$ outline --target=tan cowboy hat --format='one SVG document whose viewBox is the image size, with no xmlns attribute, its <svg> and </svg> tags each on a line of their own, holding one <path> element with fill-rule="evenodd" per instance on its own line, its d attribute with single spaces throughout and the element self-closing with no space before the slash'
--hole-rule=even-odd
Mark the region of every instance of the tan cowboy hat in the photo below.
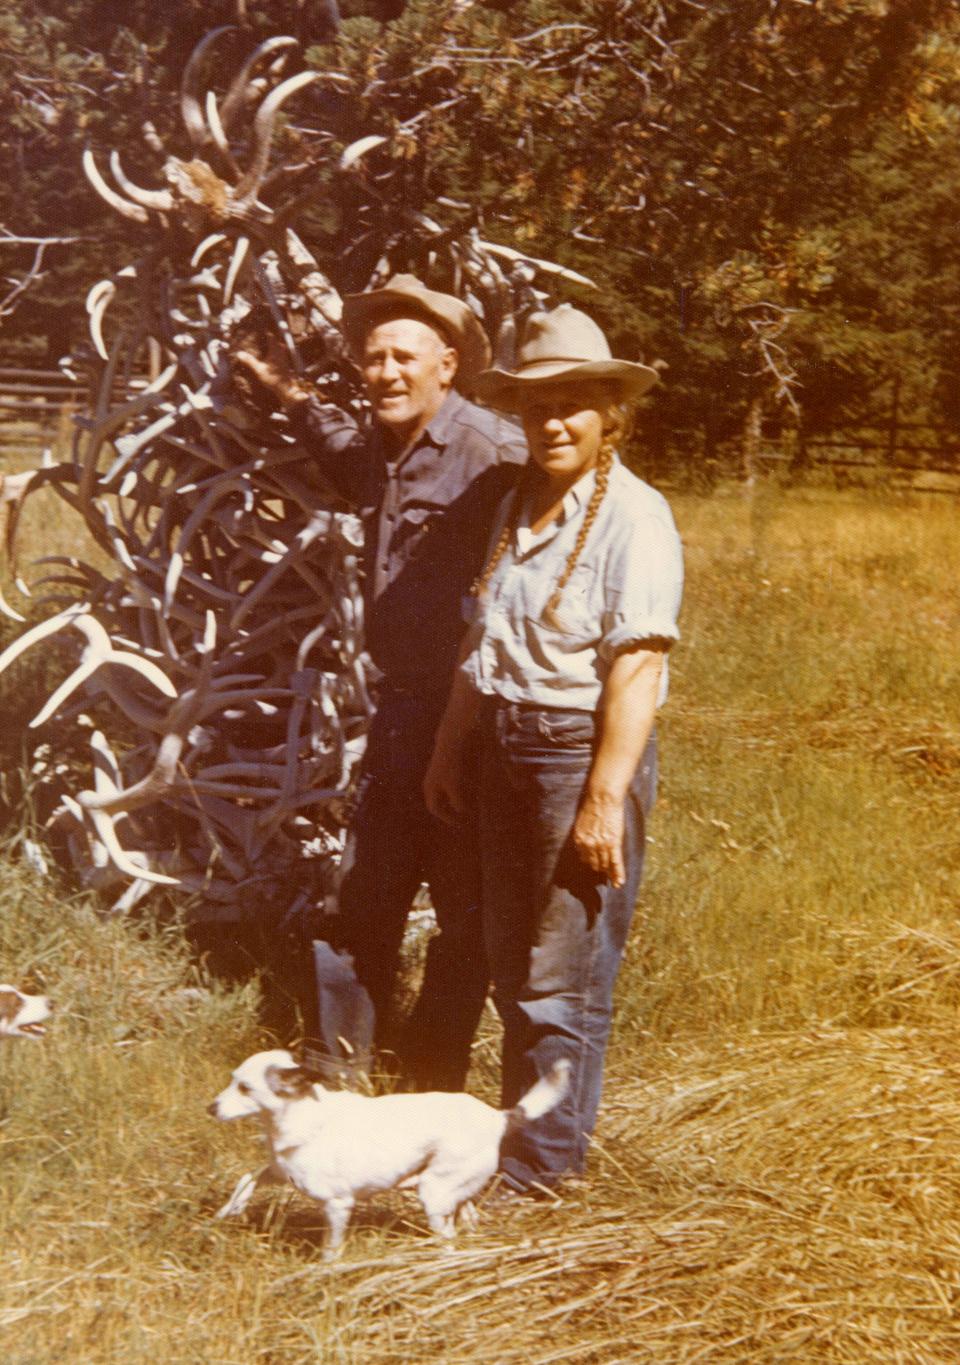
<svg viewBox="0 0 960 1365">
<path fill-rule="evenodd" d="M 530 314 L 519 351 L 519 362 L 515 371 L 489 369 L 478 375 L 475 387 L 477 396 L 490 405 L 513 412 L 521 397 L 533 387 L 577 380 L 606 380 L 616 382 L 623 400 L 637 400 L 658 380 L 657 370 L 647 365 L 614 359 L 605 336 L 597 324 L 587 315 L 568 304 L 561 304 L 550 312 Z"/>
<path fill-rule="evenodd" d="M 456 379 L 459 385 L 471 382 L 479 371 L 490 363 L 491 355 L 489 342 L 480 321 L 468 305 L 454 296 L 428 289 L 411 274 L 396 274 L 382 288 L 344 297 L 343 324 L 348 341 L 355 352 L 360 350 L 367 331 L 385 311 L 400 310 L 435 326 L 458 352 L 459 362 Z"/>
</svg>

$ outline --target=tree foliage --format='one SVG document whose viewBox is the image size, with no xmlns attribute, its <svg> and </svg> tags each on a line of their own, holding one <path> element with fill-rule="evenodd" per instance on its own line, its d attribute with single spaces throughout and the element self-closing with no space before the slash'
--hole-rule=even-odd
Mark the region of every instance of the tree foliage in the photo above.
<svg viewBox="0 0 960 1365">
<path fill-rule="evenodd" d="M 658 356 L 668 362 L 670 379 L 656 405 L 662 429 L 651 438 L 717 439 L 736 429 L 753 403 L 793 399 L 814 424 L 830 425 L 896 368 L 908 374 L 920 400 L 951 413 L 958 330 L 956 218 L 950 207 L 960 186 L 957 77 L 960 29 L 952 0 L 629 0 L 410 0 L 343 0 L 334 37 L 335 6 L 321 0 L 282 0 L 269 6 L 226 0 L 156 6 L 61 0 L 44 5 L 0 0 L 5 52 L 0 141 L 12 168 L 0 220 L 18 233 L 79 231 L 99 239 L 65 259 L 17 315 L 22 330 L 63 334 L 87 284 L 114 255 L 104 214 L 77 172 L 82 146 L 119 147 L 141 180 L 152 172 L 140 127 L 149 119 L 164 133 L 174 127 L 176 87 L 188 53 L 202 32 L 227 21 L 224 67 L 267 32 L 291 32 L 309 49 L 306 60 L 327 74 L 288 119 L 285 144 L 291 165 L 300 164 L 311 240 L 339 263 L 343 288 L 370 273 L 365 244 L 380 240 L 382 223 L 420 212 L 450 230 L 472 221 L 491 240 L 564 263 L 597 282 L 599 292 L 577 296 L 602 320 L 622 354 Z M 386 140 L 360 162 L 367 219 L 358 221 L 348 187 L 309 173 L 311 148 L 372 133 Z M 370 188 L 380 193 L 381 222 L 371 223 Z"/>
</svg>

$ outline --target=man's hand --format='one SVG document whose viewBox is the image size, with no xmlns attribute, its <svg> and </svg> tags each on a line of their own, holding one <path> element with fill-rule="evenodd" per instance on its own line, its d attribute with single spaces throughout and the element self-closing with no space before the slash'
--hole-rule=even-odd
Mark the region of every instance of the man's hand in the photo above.
<svg viewBox="0 0 960 1365">
<path fill-rule="evenodd" d="M 234 351 L 232 355 L 233 361 L 250 375 L 277 401 L 287 408 L 294 408 L 307 402 L 313 394 L 311 386 L 293 372 L 287 352 L 277 338 L 269 336 L 262 353 L 247 346 Z"/>
<path fill-rule="evenodd" d="M 588 790 L 583 800 L 575 822 L 572 836 L 575 848 L 582 861 L 617 889 L 624 884 L 625 877 L 623 852 L 624 834 L 624 814 L 623 801 L 609 796 L 591 794 Z"/>
<path fill-rule="evenodd" d="M 460 749 L 438 743 L 435 748 L 423 782 L 423 791 L 426 806 L 431 815 L 442 823 L 456 825 L 466 816 L 467 805 L 462 788 L 462 770 Z"/>
</svg>

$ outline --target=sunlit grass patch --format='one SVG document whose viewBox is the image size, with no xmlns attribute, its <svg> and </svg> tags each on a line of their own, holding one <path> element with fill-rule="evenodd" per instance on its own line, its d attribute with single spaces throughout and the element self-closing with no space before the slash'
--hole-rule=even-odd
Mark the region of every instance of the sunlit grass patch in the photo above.
<svg viewBox="0 0 960 1365">
<path fill-rule="evenodd" d="M 947 716 L 960 725 L 960 660 L 956 646 L 960 609 L 953 587 L 960 574 L 960 544 L 954 500 L 922 504 L 905 500 L 895 503 L 761 491 L 755 499 L 730 497 L 676 507 L 687 556 L 688 584 L 683 618 L 684 642 L 677 651 L 675 695 L 696 707 L 721 702 L 742 707 L 759 703 L 835 707 L 864 704 L 913 706 L 928 716 Z"/>
<path fill-rule="evenodd" d="M 623 986 L 624 1015 L 655 1034 L 694 1033 L 720 1025 L 781 1029 L 814 1019 L 890 1021 L 916 1006 L 919 987 L 900 979 L 898 935 L 927 927 L 953 941 L 955 879 L 960 871 L 960 692 L 956 687 L 960 658 L 955 631 L 918 632 L 918 619 L 956 614 L 952 584 L 935 573 L 936 563 L 958 563 L 954 509 L 764 493 L 761 517 L 749 499 L 728 498 L 677 508 L 688 551 L 689 578 L 683 641 L 675 653 L 672 701 L 662 723 L 663 799 L 654 819 L 647 880 Z M 939 964 L 932 998 L 955 1006 L 960 979 L 950 965 Z"/>
<path fill-rule="evenodd" d="M 214 1123 L 204 1108 L 240 1058 L 274 1038 L 258 1023 L 256 990 L 218 987 L 190 960 L 177 924 L 104 918 L 93 903 L 27 869 L 12 817 L 0 877 L 0 976 L 51 992 L 60 1008 L 46 1041 L 0 1049 L 0 1232 L 6 1249 L 0 1320 L 5 1358 L 26 1365 L 61 1359 L 99 1365 L 131 1361 L 379 1365 L 450 1360 L 458 1365 L 685 1364 L 938 1365 L 960 1357 L 960 1244 L 955 1225 L 960 1186 L 960 1077 L 955 1040 L 960 1000 L 960 653 L 956 596 L 960 553 L 953 503 L 759 488 L 751 495 L 675 500 L 687 551 L 688 587 L 669 705 L 661 721 L 662 782 L 642 896 L 621 978 L 603 1102 L 586 1184 L 551 1204 L 489 1212 L 452 1257 L 437 1251 L 412 1195 L 379 1196 L 356 1214 L 339 1267 L 320 1263 L 321 1211 L 289 1192 L 259 1194 L 244 1220 L 212 1221 L 238 1175 L 263 1159 L 256 1125 Z M 59 666 L 33 654 L 0 683 L 0 697 L 15 719 L 3 741 L 10 764 L 21 751 L 18 728 Z M 488 1016 L 476 1044 L 470 1087 L 489 1100 L 497 1090 L 497 1030 Z"/>
</svg>

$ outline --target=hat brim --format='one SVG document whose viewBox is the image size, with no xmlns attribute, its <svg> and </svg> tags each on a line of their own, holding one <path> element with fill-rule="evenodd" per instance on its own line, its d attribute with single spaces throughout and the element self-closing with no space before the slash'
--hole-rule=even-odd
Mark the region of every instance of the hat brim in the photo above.
<svg viewBox="0 0 960 1365">
<path fill-rule="evenodd" d="M 612 359 L 608 361 L 573 362 L 569 361 L 539 361 L 523 366 L 521 370 L 513 372 L 490 368 L 477 376 L 474 390 L 481 400 L 504 411 L 515 412 L 531 392 L 539 388 L 548 388 L 564 383 L 583 381 L 601 381 L 615 383 L 624 401 L 637 401 L 658 381 L 658 373 L 652 366 Z"/>
<path fill-rule="evenodd" d="M 477 375 L 490 362 L 491 354 L 488 340 L 479 320 L 468 305 L 452 296 L 425 289 L 414 292 L 386 287 L 346 296 L 343 301 L 343 326 L 349 346 L 357 354 L 361 353 L 366 333 L 384 313 L 400 310 L 435 327 L 458 352 L 459 360 L 456 378 L 457 386 L 472 385 Z"/>
</svg>

